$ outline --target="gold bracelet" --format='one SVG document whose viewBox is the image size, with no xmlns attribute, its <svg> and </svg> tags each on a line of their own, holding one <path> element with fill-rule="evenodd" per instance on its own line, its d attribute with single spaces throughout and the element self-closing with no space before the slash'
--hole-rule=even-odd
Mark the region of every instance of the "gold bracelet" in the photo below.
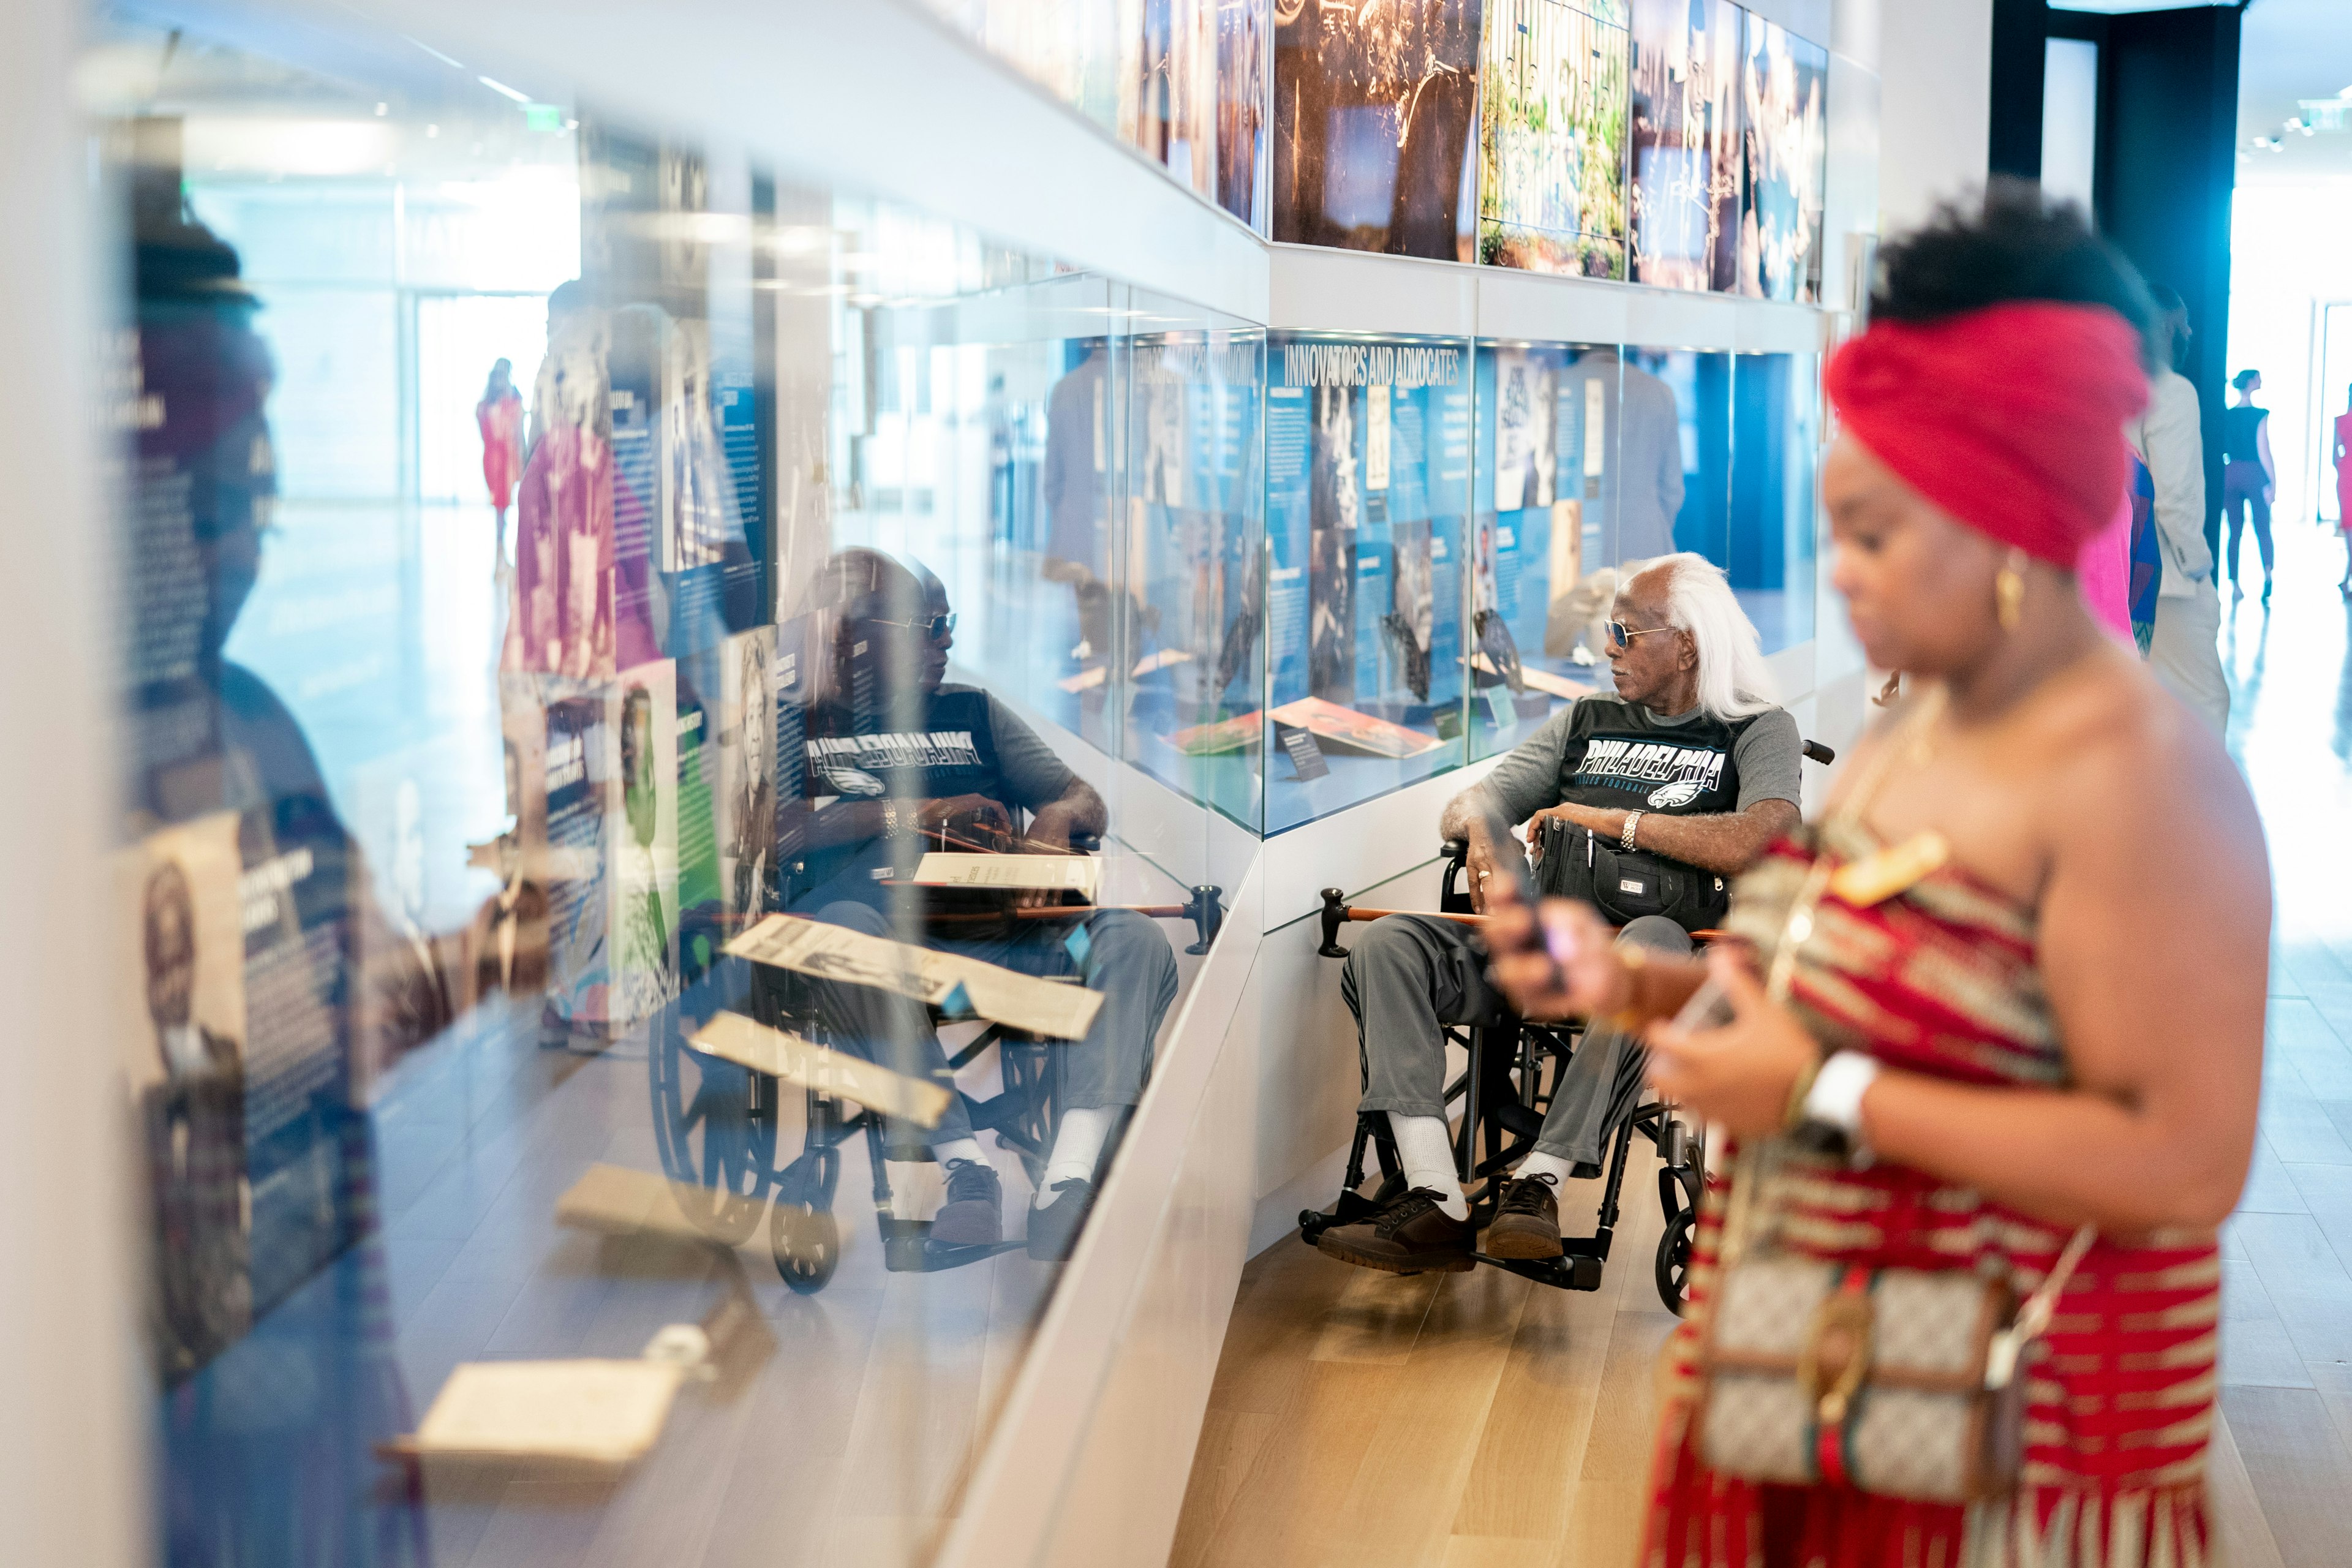
<svg viewBox="0 0 2352 1568">
<path fill-rule="evenodd" d="M 1803 1124 L 1806 1119 L 1804 1113 L 1806 1102 L 1826 1058 L 1818 1055 L 1802 1068 L 1792 1085 L 1785 1104 L 1781 1125 L 1784 1131 L 1791 1131 Z"/>
</svg>

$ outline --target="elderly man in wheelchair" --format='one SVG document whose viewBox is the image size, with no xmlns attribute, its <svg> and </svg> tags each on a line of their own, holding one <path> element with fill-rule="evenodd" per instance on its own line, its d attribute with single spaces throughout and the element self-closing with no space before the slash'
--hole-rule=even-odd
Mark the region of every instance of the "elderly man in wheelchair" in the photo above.
<svg viewBox="0 0 2352 1568">
<path fill-rule="evenodd" d="M 850 548 L 828 559 L 816 596 L 814 696 L 803 710 L 806 796 L 779 817 L 780 900 L 787 910 L 874 936 L 919 942 L 1026 973 L 1082 983 L 1106 998 L 1084 1039 L 1051 1047 L 1058 1067 L 1052 1140 L 1026 1229 L 1032 1257 L 1066 1258 L 1092 1201 L 1099 1166 L 1149 1076 L 1154 1035 L 1179 986 L 1171 942 L 1143 912 L 1106 909 L 1075 920 L 1019 918 L 1060 894 L 1010 894 L 1011 906 L 946 913 L 908 881 L 925 848 L 1064 854 L 1093 845 L 1108 826 L 1104 803 L 1003 702 L 975 688 L 943 683 L 954 623 L 943 586 L 929 573 L 874 551 Z M 904 1074 L 954 1087 L 951 1068 L 926 1005 L 887 990 L 835 980 L 773 974 L 770 984 L 793 988 L 835 1042 Z M 943 1116 L 931 1129 L 892 1125 L 893 1149 L 927 1149 L 944 1169 L 945 1202 L 929 1225 L 930 1240 L 963 1254 L 1000 1244 L 1002 1182 L 981 1146 L 964 1098 L 951 1092 Z"/>
<path fill-rule="evenodd" d="M 1729 879 L 1799 822 L 1801 741 L 1792 717 L 1774 704 L 1757 636 L 1717 567 L 1686 552 L 1657 559 L 1629 574 L 1615 598 L 1608 648 L 1616 693 L 1580 698 L 1501 760 L 1485 782 L 1449 802 L 1440 825 L 1446 839 L 1467 841 L 1461 869 L 1473 911 L 1484 911 L 1485 884 L 1500 870 L 1471 822 L 1491 805 L 1508 823 L 1524 823 L 1543 892 L 1589 900 L 1621 929 L 1617 941 L 1630 952 L 1683 952 L 1725 912 Z M 1510 1026 L 1507 1006 L 1488 983 L 1474 921 L 1403 912 L 1377 920 L 1346 959 L 1341 992 L 1358 1024 L 1365 1119 L 1385 1115 L 1402 1179 L 1388 1204 L 1361 1219 L 1320 1229 L 1316 1245 L 1336 1258 L 1395 1273 L 1472 1268 L 1479 1240 L 1445 1122 L 1445 1026 Z M 1627 1070 L 1639 1046 L 1596 1024 L 1558 1068 L 1532 1152 L 1503 1183 L 1486 1235 L 1486 1256 L 1516 1261 L 1561 1258 L 1558 1199 L 1566 1179 L 1597 1176 L 1612 1121 L 1631 1114 Z"/>
</svg>

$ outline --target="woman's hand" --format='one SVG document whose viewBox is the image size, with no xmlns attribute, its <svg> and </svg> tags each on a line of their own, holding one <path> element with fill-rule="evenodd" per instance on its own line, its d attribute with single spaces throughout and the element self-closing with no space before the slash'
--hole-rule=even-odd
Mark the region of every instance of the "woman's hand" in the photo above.
<svg viewBox="0 0 2352 1568">
<path fill-rule="evenodd" d="M 1792 1089 L 1806 1069 L 1820 1059 L 1820 1047 L 1789 1010 L 1769 1002 L 1742 956 L 1718 948 L 1707 955 L 1710 975 L 1723 990 L 1734 1015 L 1731 1022 L 1716 1029 L 1683 1030 L 1662 1019 L 1643 1031 L 1650 1053 L 1646 1077 L 1658 1092 L 1741 1137 L 1770 1132 L 1783 1126 Z"/>
<path fill-rule="evenodd" d="M 1507 884 L 1497 884 L 1485 933 L 1490 957 L 1489 976 L 1523 1017 L 1538 1020 L 1619 1012 L 1632 1002 L 1632 975 L 1615 948 L 1613 930 L 1589 906 L 1567 900 L 1546 900 L 1538 910 L 1530 910 Z"/>
</svg>

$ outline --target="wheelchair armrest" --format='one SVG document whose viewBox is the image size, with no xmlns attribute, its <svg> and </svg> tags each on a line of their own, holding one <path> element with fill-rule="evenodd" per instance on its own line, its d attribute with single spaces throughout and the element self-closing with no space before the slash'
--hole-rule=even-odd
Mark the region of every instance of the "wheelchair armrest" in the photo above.
<svg viewBox="0 0 2352 1568">
<path fill-rule="evenodd" d="M 1833 764 L 1837 753 L 1833 749 L 1815 741 L 1807 740 L 1802 742 L 1801 752 L 1803 756 L 1823 765 Z"/>
<path fill-rule="evenodd" d="M 1444 867 L 1441 876 L 1439 904 L 1441 910 L 1454 912 L 1467 911 L 1471 907 L 1469 898 L 1460 888 L 1461 875 L 1466 867 L 1469 846 L 1467 838 L 1449 838 L 1442 845 Z"/>
</svg>

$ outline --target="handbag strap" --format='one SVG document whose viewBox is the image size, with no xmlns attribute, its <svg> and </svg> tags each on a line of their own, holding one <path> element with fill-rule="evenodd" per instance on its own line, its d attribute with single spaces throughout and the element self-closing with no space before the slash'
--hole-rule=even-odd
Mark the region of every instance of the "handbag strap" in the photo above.
<svg viewBox="0 0 2352 1568">
<path fill-rule="evenodd" d="M 1785 1005 L 1792 985 L 1799 950 L 1812 934 L 1818 906 L 1837 868 L 1817 835 L 1814 858 L 1786 913 L 1767 972 L 1765 990 L 1768 1000 L 1776 1006 Z M 1946 697 L 1939 684 L 1920 697 L 1882 744 L 1867 757 L 1834 817 L 1823 819 L 1823 836 L 1832 821 L 1859 821 L 1875 797 L 1897 755 L 1940 715 Z M 1722 1266 L 1735 1267 L 1748 1242 L 1756 1194 L 1763 1176 L 1763 1145 L 1773 1141 L 1768 1138 L 1743 1145 L 1733 1173 L 1733 1188 L 1725 1224 Z"/>
<path fill-rule="evenodd" d="M 1989 1345 L 1985 1385 L 1989 1389 L 2003 1388 L 2011 1382 L 2025 1348 L 2044 1333 L 2053 1315 L 2057 1300 L 2096 1237 L 2096 1226 L 2086 1223 L 2077 1228 L 2040 1286 L 2025 1300 L 2009 1326 L 1996 1333 Z"/>
</svg>

